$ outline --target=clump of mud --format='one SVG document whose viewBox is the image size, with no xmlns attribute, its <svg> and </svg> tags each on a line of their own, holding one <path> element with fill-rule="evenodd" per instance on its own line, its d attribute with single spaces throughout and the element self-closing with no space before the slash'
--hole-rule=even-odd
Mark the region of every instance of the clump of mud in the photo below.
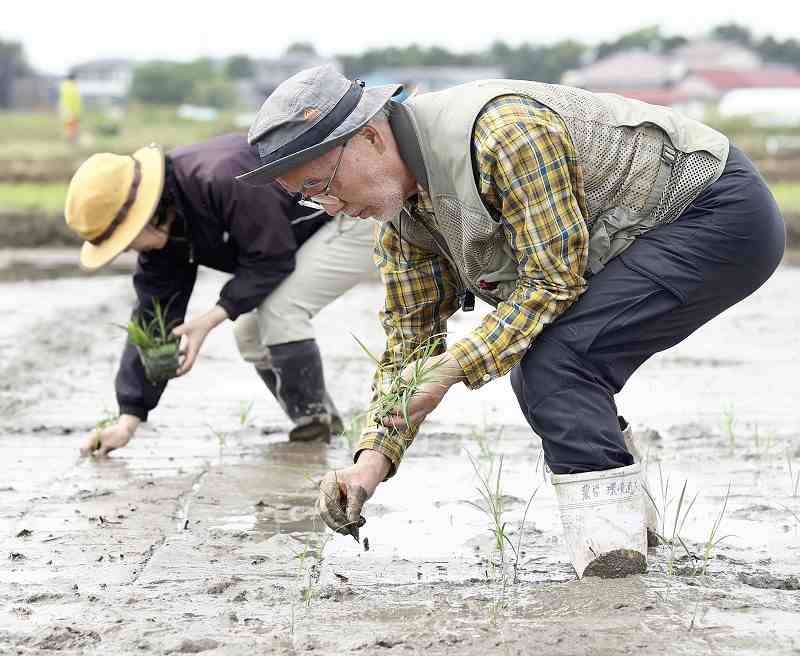
<svg viewBox="0 0 800 656">
<path fill-rule="evenodd" d="M 637 551 L 625 549 L 619 549 L 603 554 L 591 562 L 584 571 L 583 577 L 593 576 L 604 578 L 622 578 L 627 576 L 646 572 L 647 565 L 645 556 Z"/>
<path fill-rule="evenodd" d="M 100 635 L 94 631 L 85 631 L 76 629 L 70 626 L 53 628 L 40 640 L 34 645 L 43 650 L 55 650 L 76 649 L 90 646 L 101 641 Z"/>
<path fill-rule="evenodd" d="M 777 577 L 766 571 L 760 571 L 752 574 L 744 573 L 739 573 L 739 580 L 749 586 L 762 589 L 773 589 L 795 591 L 800 590 L 800 578 L 796 576 Z"/>
<path fill-rule="evenodd" d="M 176 653 L 183 654 L 188 653 L 192 654 L 215 649 L 221 644 L 214 640 L 208 638 L 195 640 L 185 639 L 177 646 L 165 653 L 170 654 Z"/>
</svg>

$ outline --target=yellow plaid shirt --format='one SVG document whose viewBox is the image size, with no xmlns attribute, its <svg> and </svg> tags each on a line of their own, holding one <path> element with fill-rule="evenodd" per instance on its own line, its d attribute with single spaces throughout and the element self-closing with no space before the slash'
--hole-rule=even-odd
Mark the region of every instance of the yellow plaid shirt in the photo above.
<svg viewBox="0 0 800 656">
<path fill-rule="evenodd" d="M 468 386 L 474 389 L 510 371 L 521 360 L 539 333 L 569 307 L 586 289 L 585 273 L 588 254 L 587 212 L 581 170 L 566 127 L 558 115 L 522 96 L 504 96 L 491 101 L 480 114 L 473 130 L 473 153 L 478 189 L 486 206 L 499 221 L 517 260 L 519 277 L 515 291 L 486 316 L 474 331 L 448 348 L 464 372 Z M 459 278 L 444 256 L 416 247 L 401 238 L 391 223 L 382 224 L 374 254 L 385 288 L 385 306 L 381 317 L 388 340 L 383 357 L 384 371 L 389 373 L 407 354 L 432 335 L 447 333 L 447 320 L 459 307 Z M 374 449 L 385 454 L 393 462 L 392 476 L 417 431 L 403 434 L 376 431 L 363 434 L 357 450 Z M 422 211 L 434 212 L 428 196 L 422 191 L 406 208 L 413 217 L 415 203 Z"/>
</svg>

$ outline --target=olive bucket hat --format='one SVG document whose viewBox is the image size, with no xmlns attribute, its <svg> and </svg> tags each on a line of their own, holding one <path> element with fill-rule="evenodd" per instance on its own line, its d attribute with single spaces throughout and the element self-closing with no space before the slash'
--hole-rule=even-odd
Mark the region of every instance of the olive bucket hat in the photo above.
<svg viewBox="0 0 800 656">
<path fill-rule="evenodd" d="M 361 80 L 349 80 L 329 64 L 304 70 L 282 82 L 264 102 L 250 128 L 247 141 L 257 149 L 261 166 L 236 178 L 249 184 L 264 184 L 294 168 L 315 159 L 344 142 L 368 123 L 391 98 L 402 91 L 402 85 L 394 84 L 366 88 Z"/>
<path fill-rule="evenodd" d="M 162 149 L 155 144 L 138 150 L 130 156 L 107 153 L 98 153 L 88 158 L 78 169 L 71 180 L 65 202 L 65 219 L 69 227 L 85 241 L 80 254 L 81 267 L 90 270 L 95 270 L 107 264 L 126 249 L 136 238 L 151 219 L 158 206 L 162 194 L 165 174 L 165 158 Z"/>
</svg>

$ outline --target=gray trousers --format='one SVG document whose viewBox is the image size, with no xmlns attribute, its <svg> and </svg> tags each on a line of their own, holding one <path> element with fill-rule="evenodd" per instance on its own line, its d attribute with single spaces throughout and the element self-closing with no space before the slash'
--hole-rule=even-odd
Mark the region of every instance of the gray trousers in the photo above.
<svg viewBox="0 0 800 656">
<path fill-rule="evenodd" d="M 785 224 L 770 190 L 749 159 L 733 146 L 722 176 L 707 188 L 675 222 L 651 230 L 589 280 L 588 289 L 573 306 L 543 331 L 511 376 L 512 387 L 530 427 L 542 438 L 546 462 L 556 475 L 611 469 L 632 464 L 632 456 L 626 451 L 613 398 L 639 366 L 654 354 L 674 346 L 718 314 L 751 294 L 769 278 L 782 259 L 785 243 Z"/>
<path fill-rule="evenodd" d="M 270 368 L 269 346 L 312 339 L 315 335 L 311 320 L 319 311 L 358 283 L 375 276 L 375 267 L 373 259 L 374 235 L 377 224 L 373 219 L 361 219 L 340 215 L 317 231 L 297 252 L 295 271 L 253 311 L 239 317 L 234 323 L 234 332 L 238 348 L 243 359 L 262 369 Z"/>
</svg>

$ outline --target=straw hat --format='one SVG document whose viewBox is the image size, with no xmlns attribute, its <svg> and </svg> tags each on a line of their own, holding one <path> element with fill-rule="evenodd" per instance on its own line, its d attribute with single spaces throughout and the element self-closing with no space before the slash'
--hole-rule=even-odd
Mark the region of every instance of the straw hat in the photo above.
<svg viewBox="0 0 800 656">
<path fill-rule="evenodd" d="M 85 240 L 80 255 L 81 266 L 89 270 L 95 270 L 107 264 L 127 248 L 150 221 L 161 198 L 164 182 L 164 154 L 159 146 L 154 144 L 137 150 L 131 157 L 107 153 L 94 154 L 84 162 L 73 176 L 68 189 L 65 205 L 65 216 L 68 226 Z"/>
</svg>

